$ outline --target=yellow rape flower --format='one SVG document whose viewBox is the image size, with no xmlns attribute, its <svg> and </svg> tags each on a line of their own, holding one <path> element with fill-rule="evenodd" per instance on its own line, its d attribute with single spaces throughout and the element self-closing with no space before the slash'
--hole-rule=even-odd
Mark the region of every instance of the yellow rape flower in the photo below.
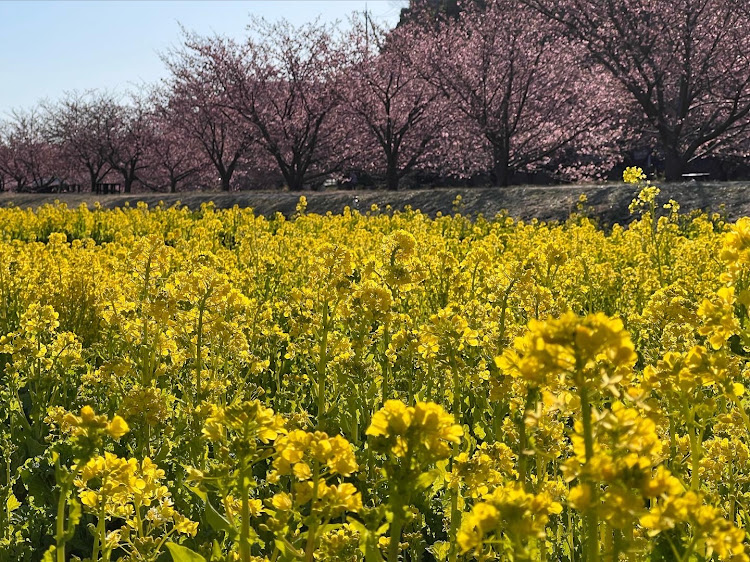
<svg viewBox="0 0 750 562">
<path fill-rule="evenodd" d="M 627 167 L 623 173 L 623 182 L 630 184 L 636 184 L 646 179 L 646 176 L 641 167 Z"/>
<path fill-rule="evenodd" d="M 623 377 L 627 376 L 636 359 L 635 348 L 620 319 L 610 318 L 601 313 L 580 317 L 569 311 L 558 318 L 541 321 L 533 320 L 529 322 L 528 331 L 515 339 L 513 346 L 495 360 L 498 368 L 503 372 L 523 379 L 534 385 L 553 383 L 556 376 L 567 375 L 576 386 L 591 384 L 607 389 L 615 395 L 619 394 L 617 387 Z"/>
<path fill-rule="evenodd" d="M 451 450 L 451 444 L 459 443 L 463 433 L 462 427 L 454 423 L 453 416 L 447 413 L 440 405 L 429 402 L 419 402 L 412 408 L 397 400 L 388 400 L 380 410 L 374 414 L 371 423 L 366 432 L 367 435 L 375 438 L 376 447 L 382 450 L 388 450 L 397 457 L 403 457 L 410 453 L 421 457 L 424 461 L 429 462 L 449 457 Z"/>
</svg>

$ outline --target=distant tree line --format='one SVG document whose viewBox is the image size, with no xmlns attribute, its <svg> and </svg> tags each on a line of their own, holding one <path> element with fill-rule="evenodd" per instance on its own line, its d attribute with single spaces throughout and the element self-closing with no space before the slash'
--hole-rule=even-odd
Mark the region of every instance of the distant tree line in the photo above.
<svg viewBox="0 0 750 562">
<path fill-rule="evenodd" d="M 625 164 L 643 164 L 675 181 L 709 161 L 719 162 L 725 174 L 744 168 L 750 149 L 750 4 L 745 0 L 466 0 L 421 0 L 410 4 L 395 30 L 384 30 L 365 14 L 356 14 L 344 25 L 271 23 L 253 19 L 244 41 L 185 32 L 180 46 L 162 55 L 169 77 L 134 93 L 74 92 L 29 108 L 10 110 L 0 124 L 0 188 L 22 191 L 107 190 L 116 183 L 122 191 L 151 190 L 282 188 L 300 190 L 335 182 L 353 185 L 373 184 L 396 190 L 407 181 L 506 185 L 532 181 L 569 181 L 608 176 Z"/>
</svg>

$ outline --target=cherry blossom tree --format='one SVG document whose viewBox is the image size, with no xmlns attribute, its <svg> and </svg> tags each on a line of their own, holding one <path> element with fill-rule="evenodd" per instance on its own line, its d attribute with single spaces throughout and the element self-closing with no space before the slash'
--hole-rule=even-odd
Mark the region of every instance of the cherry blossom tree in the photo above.
<svg viewBox="0 0 750 562">
<path fill-rule="evenodd" d="M 601 80 L 583 65 L 577 49 L 557 33 L 549 21 L 516 0 L 489 0 L 485 7 L 471 5 L 455 19 L 448 19 L 436 25 L 431 23 L 424 25 L 423 40 L 417 43 L 421 48 L 412 50 L 412 64 L 450 99 L 451 106 L 462 118 L 454 118 L 454 123 L 467 129 L 462 136 L 471 141 L 468 157 L 475 160 L 481 155 L 495 185 L 508 185 L 512 173 L 548 166 L 565 150 L 575 147 L 582 157 L 588 154 L 588 165 L 598 160 L 603 168 L 609 165 L 614 155 L 607 151 L 607 139 L 618 120 L 602 111 L 592 112 L 587 103 L 603 94 Z"/>
<path fill-rule="evenodd" d="M 349 63 L 344 72 L 345 76 L 341 89 L 344 101 L 339 118 L 349 119 L 348 128 L 352 137 L 360 140 L 356 161 L 362 167 L 384 175 L 388 190 L 397 190 L 401 178 L 427 159 L 437 143 L 445 121 L 440 117 L 446 111 L 444 94 L 430 82 L 422 78 L 412 65 L 406 53 L 415 48 L 414 42 L 420 38 L 413 33 L 412 26 L 405 26 L 389 33 L 365 16 L 364 18 L 352 18 L 347 43 L 349 47 Z"/>
<path fill-rule="evenodd" d="M 411 0 L 408 6 L 401 9 L 399 26 L 416 21 L 423 20 L 426 15 L 436 19 L 447 17 L 450 18 L 456 18 L 464 10 L 469 6 L 478 7 L 482 8 L 487 5 L 485 0 Z"/>
<path fill-rule="evenodd" d="M 341 170 L 345 162 L 351 158 L 346 136 L 333 117 L 341 102 L 339 83 L 344 54 L 330 26 L 311 23 L 297 28 L 285 21 L 272 24 L 257 18 L 249 27 L 249 37 L 243 45 L 218 37 L 191 37 L 186 45 L 205 66 L 212 68 L 212 82 L 220 87 L 225 113 L 229 116 L 236 115 L 253 130 L 259 147 L 273 159 L 290 190 L 296 190 Z"/>
<path fill-rule="evenodd" d="M 196 141 L 179 124 L 167 107 L 162 102 L 158 93 L 154 97 L 154 108 L 151 115 L 152 135 L 153 142 L 149 144 L 145 157 L 148 164 L 148 175 L 143 179 L 145 184 L 152 189 L 166 186 L 171 193 L 176 193 L 180 185 L 190 178 L 194 178 L 211 165 L 204 152 Z"/>
<path fill-rule="evenodd" d="M 4 165 L 9 159 L 9 150 L 2 137 L 2 125 L 0 125 L 0 192 L 9 190 L 11 177 L 5 170 Z"/>
<path fill-rule="evenodd" d="M 202 50 L 195 47 L 202 40 L 195 35 L 186 33 L 184 46 L 167 54 L 163 59 L 171 74 L 164 84 L 167 95 L 161 104 L 160 112 L 180 136 L 191 139 L 211 163 L 219 177 L 221 189 L 228 192 L 232 187 L 232 180 L 236 171 L 257 147 L 254 134 L 239 117 L 227 111 L 226 93 Z"/>
<path fill-rule="evenodd" d="M 19 149 L 13 130 L 10 120 L 0 122 L 0 173 L 3 177 L 4 183 L 12 183 L 17 191 L 25 191 L 31 182 L 25 168 L 21 163 L 18 157 Z"/>
<path fill-rule="evenodd" d="M 113 172 L 118 174 L 123 178 L 124 193 L 131 193 L 133 184 L 139 179 L 140 174 L 148 167 L 148 162 L 145 157 L 154 139 L 152 112 L 148 106 L 147 101 L 136 96 L 132 96 L 126 103 L 117 104 L 114 109 L 115 113 L 112 126 L 107 132 L 106 141 L 107 161 Z"/>
<path fill-rule="evenodd" d="M 47 133 L 50 139 L 59 149 L 62 157 L 69 166 L 85 170 L 92 192 L 96 192 L 100 183 L 111 170 L 109 141 L 113 130 L 117 127 L 119 108 L 116 99 L 109 93 L 93 91 L 86 93 L 68 93 L 57 103 L 45 106 L 45 121 L 47 125 Z"/>
<path fill-rule="evenodd" d="M 410 172 L 466 177 L 488 173 L 493 184 L 506 185 L 523 173 L 542 172 L 568 178 L 605 172 L 627 149 L 653 147 L 664 162 L 668 180 L 680 179 L 692 161 L 706 157 L 745 159 L 750 150 L 750 8 L 743 0 L 414 0 L 397 29 L 387 31 L 366 18 L 354 18 L 348 31 L 316 22 L 297 27 L 285 22 L 251 21 L 246 41 L 185 33 L 183 45 L 163 57 L 169 73 L 156 98 L 125 100 L 106 92 L 71 93 L 57 102 L 10 114 L 0 126 L 0 180 L 19 189 L 51 189 L 64 182 L 89 183 L 94 192 L 108 176 L 119 175 L 127 193 L 136 183 L 175 191 L 187 181 L 203 182 L 210 173 L 224 191 L 251 184 L 284 185 L 296 191 L 351 170 L 381 175 L 391 190 Z"/>
<path fill-rule="evenodd" d="M 640 110 L 639 131 L 653 139 L 664 157 L 667 180 L 679 180 L 691 161 L 741 144 L 750 132 L 750 13 L 746 0 L 522 0 L 551 20 L 560 24 L 570 38 L 577 41 L 619 84 L 618 93 L 636 104 Z"/>
<path fill-rule="evenodd" d="M 46 137 L 44 117 L 39 107 L 28 110 L 19 110 L 13 111 L 0 129 L 0 168 L 5 176 L 12 179 L 17 190 L 22 191 L 31 190 L 46 191 L 54 186 L 58 186 L 62 180 L 60 156 L 59 151 Z"/>
</svg>

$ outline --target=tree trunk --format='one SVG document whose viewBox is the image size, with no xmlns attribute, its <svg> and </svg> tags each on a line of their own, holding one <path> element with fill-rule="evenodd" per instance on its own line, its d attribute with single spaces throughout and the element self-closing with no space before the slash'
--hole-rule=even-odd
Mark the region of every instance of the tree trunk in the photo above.
<svg viewBox="0 0 750 562">
<path fill-rule="evenodd" d="M 98 185 L 97 187 L 98 181 L 98 174 L 93 171 L 94 170 L 89 170 L 90 176 L 91 192 L 93 193 L 97 193 Z"/>
<path fill-rule="evenodd" d="M 131 161 L 124 170 L 124 192 L 128 194 L 131 193 L 133 184 L 137 179 L 137 160 L 131 160 Z"/>
<path fill-rule="evenodd" d="M 393 155 L 388 158 L 386 173 L 386 186 L 389 191 L 397 191 L 399 184 L 399 179 L 397 161 L 397 156 Z"/>
<path fill-rule="evenodd" d="M 507 160 L 502 159 L 495 162 L 490 178 L 493 186 L 498 187 L 507 187 L 509 184 L 509 177 L 510 177 Z"/>
<path fill-rule="evenodd" d="M 227 172 L 227 173 L 222 174 L 220 178 L 221 180 L 221 190 L 224 191 L 229 192 L 231 188 L 231 176 L 232 176 L 231 172 Z"/>
<path fill-rule="evenodd" d="M 304 184 L 304 177 L 296 173 L 292 173 L 286 178 L 288 187 L 290 191 L 298 192 L 303 190 Z"/>
<path fill-rule="evenodd" d="M 686 166 L 683 157 L 675 150 L 667 150 L 665 157 L 665 173 L 666 181 L 682 181 Z"/>
<path fill-rule="evenodd" d="M 170 193 L 176 193 L 177 184 L 177 180 L 174 176 L 170 176 Z"/>
<path fill-rule="evenodd" d="M 491 180 L 493 185 L 497 187 L 507 187 L 509 184 L 510 175 L 509 164 L 509 152 L 508 147 L 500 145 L 494 145 L 493 150 L 493 168 L 491 172 Z"/>
</svg>

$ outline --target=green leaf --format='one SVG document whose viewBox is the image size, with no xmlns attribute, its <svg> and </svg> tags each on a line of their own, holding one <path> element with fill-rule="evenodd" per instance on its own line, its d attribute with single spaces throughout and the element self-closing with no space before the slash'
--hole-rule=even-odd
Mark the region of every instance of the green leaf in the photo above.
<svg viewBox="0 0 750 562">
<path fill-rule="evenodd" d="M 421 474 L 416 480 L 415 484 L 415 488 L 418 490 L 426 489 L 434 484 L 438 478 L 442 477 L 443 475 L 439 469 L 432 469 L 428 471 Z"/>
<path fill-rule="evenodd" d="M 213 530 L 226 532 L 230 537 L 237 533 L 229 521 L 214 508 L 208 499 L 205 500 L 205 518 L 206 522 Z"/>
<path fill-rule="evenodd" d="M 204 557 L 188 548 L 173 542 L 167 542 L 166 546 L 170 553 L 174 562 L 206 562 Z"/>
<path fill-rule="evenodd" d="M 274 539 L 274 543 L 279 552 L 282 557 L 286 555 L 287 551 L 285 542 L 279 539 Z"/>
<path fill-rule="evenodd" d="M 278 549 L 280 554 L 279 560 L 282 561 L 300 559 L 304 557 L 304 552 L 294 547 L 285 537 L 274 539 L 274 543 Z"/>
<path fill-rule="evenodd" d="M 32 437 L 27 435 L 24 443 L 28 452 L 28 456 L 33 457 L 40 456 L 46 451 L 46 447 L 41 443 Z"/>
<path fill-rule="evenodd" d="M 191 492 L 201 499 L 204 502 L 208 501 L 207 500 L 207 494 L 197 486 L 193 486 L 186 484 L 184 484 L 185 488 L 186 488 Z"/>
<path fill-rule="evenodd" d="M 222 556 L 222 550 L 220 545 L 218 541 L 214 539 L 213 544 L 211 558 L 211 560 L 216 560 L 221 558 Z"/>
<path fill-rule="evenodd" d="M 484 439 L 486 436 L 486 432 L 484 428 L 480 425 L 476 424 L 473 429 L 474 429 L 474 434 L 481 439 Z"/>
<path fill-rule="evenodd" d="M 438 562 L 442 562 L 447 560 L 449 554 L 450 548 L 450 543 L 446 541 L 436 541 L 433 545 L 428 548 L 428 550 L 435 558 Z"/>
<path fill-rule="evenodd" d="M 81 503 L 75 499 L 69 499 L 69 508 L 67 520 L 67 526 L 63 537 L 66 542 L 71 540 L 80 521 L 82 516 L 82 510 Z"/>
<path fill-rule="evenodd" d="M 19 507 L 22 506 L 18 500 L 12 492 L 8 498 L 7 497 L 6 503 L 7 513 L 11 513 Z"/>
<path fill-rule="evenodd" d="M 323 534 L 340 529 L 343 525 L 342 523 L 336 523 L 334 524 L 329 524 L 321 525 L 319 529 L 320 533 Z"/>
<path fill-rule="evenodd" d="M 387 523 L 382 526 L 377 533 L 373 533 L 364 525 L 360 522 L 351 518 L 347 518 L 351 528 L 359 533 L 360 539 L 359 549 L 364 554 L 366 562 L 382 562 L 383 559 L 377 544 L 378 538 L 388 527 Z"/>
<path fill-rule="evenodd" d="M 366 562 L 382 562 L 383 560 L 380 550 L 377 545 L 376 541 L 370 539 L 365 542 L 364 549 L 360 548 L 364 552 Z"/>
<path fill-rule="evenodd" d="M 32 471 L 28 466 L 29 462 L 27 460 L 27 466 L 23 466 L 20 470 L 20 476 L 23 483 L 30 496 L 34 498 L 35 505 L 56 505 L 57 501 L 57 497 L 52 491 L 52 486 L 49 480 L 49 475 L 41 468 Z"/>
<path fill-rule="evenodd" d="M 204 518 L 207 525 L 213 529 L 214 531 L 225 532 L 231 537 L 236 536 L 236 531 L 228 520 L 214 508 L 209 500 L 206 492 L 195 486 L 191 486 L 187 484 L 183 484 L 184 486 L 203 501 L 205 508 Z"/>
<path fill-rule="evenodd" d="M 43 556 L 42 561 L 43 562 L 55 562 L 56 554 L 56 547 L 55 545 L 51 545 L 48 549 Z"/>
</svg>

